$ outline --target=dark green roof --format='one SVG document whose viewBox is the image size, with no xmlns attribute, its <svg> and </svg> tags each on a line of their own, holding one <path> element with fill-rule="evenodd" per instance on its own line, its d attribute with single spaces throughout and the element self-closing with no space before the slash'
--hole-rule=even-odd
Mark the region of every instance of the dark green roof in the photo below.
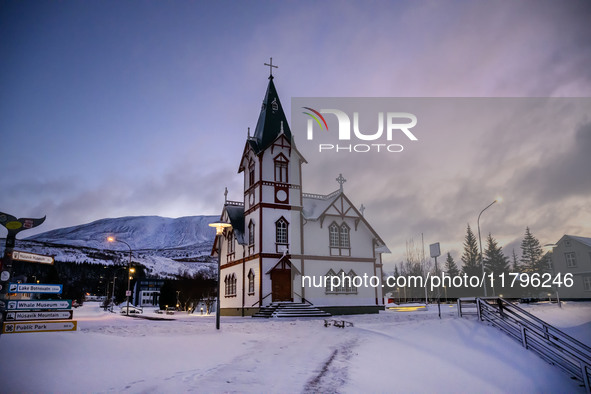
<svg viewBox="0 0 591 394">
<path fill-rule="evenodd" d="M 263 102 L 261 110 L 254 134 L 254 142 L 256 142 L 256 147 L 255 151 L 258 153 L 264 150 L 273 143 L 274 140 L 279 136 L 283 122 L 283 131 L 287 139 L 291 142 L 291 131 L 273 81 L 273 77 L 270 76 L 267 90 Z"/>
</svg>

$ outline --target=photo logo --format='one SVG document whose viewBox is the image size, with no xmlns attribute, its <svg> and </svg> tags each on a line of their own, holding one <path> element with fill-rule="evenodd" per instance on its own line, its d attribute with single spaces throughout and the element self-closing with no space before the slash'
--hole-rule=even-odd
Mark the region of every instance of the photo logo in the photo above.
<svg viewBox="0 0 591 394">
<path fill-rule="evenodd" d="M 385 141 L 389 143 L 331 144 L 323 143 L 319 144 L 319 151 L 348 152 L 367 152 L 371 151 L 384 152 L 402 152 L 404 148 L 401 144 L 391 143 L 394 136 L 405 135 L 410 141 L 418 141 L 418 138 L 413 134 L 411 130 L 417 123 L 417 117 L 413 114 L 405 112 L 378 112 L 378 125 L 376 131 L 361 130 L 359 123 L 359 112 L 353 112 L 353 122 L 346 112 L 336 109 L 321 109 L 318 111 L 309 107 L 301 107 L 311 112 L 302 112 L 310 117 L 307 122 L 307 140 L 314 140 L 314 120 L 321 130 L 328 130 L 328 125 L 323 114 L 330 114 L 335 115 L 338 123 L 338 141 L 351 141 L 353 138 L 362 141 Z"/>
</svg>

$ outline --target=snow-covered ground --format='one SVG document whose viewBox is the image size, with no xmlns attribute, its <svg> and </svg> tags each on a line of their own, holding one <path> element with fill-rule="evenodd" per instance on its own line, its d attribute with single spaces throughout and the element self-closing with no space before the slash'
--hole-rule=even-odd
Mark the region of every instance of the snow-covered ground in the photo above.
<svg viewBox="0 0 591 394">
<path fill-rule="evenodd" d="M 323 320 L 308 319 L 294 320 L 221 317 L 221 331 L 215 331 L 215 317 L 178 313 L 173 316 L 159 315 L 147 309 L 144 316 L 165 318 L 169 320 L 147 320 L 103 312 L 96 303 L 87 303 L 73 314 L 79 325 L 77 332 L 7 334 L 0 336 L 0 387 L 2 392 L 74 392 L 244 392 L 267 393 L 338 392 L 347 393 L 370 392 L 550 392 L 563 393 L 585 392 L 580 386 L 566 375 L 494 328 L 470 318 L 457 318 L 455 306 L 442 305 L 443 319 L 438 319 L 436 306 L 431 305 L 427 311 L 403 312 L 385 311 L 377 315 L 339 316 L 334 318 L 353 322 L 355 326 L 346 328 L 324 327 Z M 525 306 L 528 310 L 589 344 L 591 319 L 591 303 L 567 303 L 562 310 L 551 304 Z"/>
</svg>

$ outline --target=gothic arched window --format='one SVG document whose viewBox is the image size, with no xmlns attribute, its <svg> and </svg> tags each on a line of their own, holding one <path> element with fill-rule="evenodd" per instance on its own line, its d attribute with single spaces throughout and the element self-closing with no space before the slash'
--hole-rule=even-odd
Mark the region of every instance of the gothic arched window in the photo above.
<svg viewBox="0 0 591 394">
<path fill-rule="evenodd" d="M 288 165 L 289 161 L 287 159 L 283 154 L 279 154 L 274 160 L 275 170 L 275 182 L 288 183 Z"/>
<path fill-rule="evenodd" d="M 280 219 L 276 221 L 276 243 L 279 244 L 288 244 L 288 223 L 285 218 L 281 217 Z"/>
</svg>

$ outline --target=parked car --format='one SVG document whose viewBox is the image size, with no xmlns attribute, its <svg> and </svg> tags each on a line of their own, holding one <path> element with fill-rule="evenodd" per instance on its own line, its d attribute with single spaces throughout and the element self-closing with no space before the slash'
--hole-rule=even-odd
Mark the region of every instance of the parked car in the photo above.
<svg viewBox="0 0 591 394">
<path fill-rule="evenodd" d="M 129 307 L 129 314 L 141 314 L 143 313 L 143 309 L 142 308 L 131 305 Z M 123 306 L 122 308 L 121 306 L 120 313 L 123 314 L 127 314 L 127 310 L 128 308 L 127 306 Z"/>
</svg>

